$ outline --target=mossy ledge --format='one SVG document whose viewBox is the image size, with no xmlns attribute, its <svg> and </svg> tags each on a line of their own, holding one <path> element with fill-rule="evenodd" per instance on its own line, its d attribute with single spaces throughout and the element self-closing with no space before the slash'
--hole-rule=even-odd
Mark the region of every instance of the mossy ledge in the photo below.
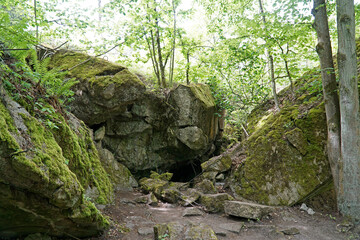
<svg viewBox="0 0 360 240">
<path fill-rule="evenodd" d="M 89 56 L 85 54 L 76 52 L 61 50 L 52 56 L 49 66 L 51 68 L 57 68 L 61 70 L 67 71 L 68 77 L 77 79 L 78 83 L 71 89 L 75 92 L 74 99 L 70 104 L 70 109 L 75 116 L 82 120 L 89 126 L 102 123 L 109 119 L 126 111 L 126 107 L 143 97 L 146 87 L 135 74 L 131 73 L 128 69 L 120 65 L 112 63 L 102 59 Z"/>
<path fill-rule="evenodd" d="M 61 115 L 56 113 L 51 116 L 52 121 L 59 129 L 49 128 L 40 120 L 30 115 L 25 109 L 15 102 L 1 88 L 0 116 L 0 236 L 12 238 L 38 232 L 46 233 L 55 236 L 64 236 L 86 237 L 97 235 L 108 227 L 109 223 L 89 200 L 103 204 L 109 203 L 112 198 L 112 186 L 107 175 L 101 165 L 96 149 L 84 124 L 79 121 L 65 120 Z M 85 188 L 97 188 L 99 194 L 93 200 L 85 196 Z"/>
</svg>

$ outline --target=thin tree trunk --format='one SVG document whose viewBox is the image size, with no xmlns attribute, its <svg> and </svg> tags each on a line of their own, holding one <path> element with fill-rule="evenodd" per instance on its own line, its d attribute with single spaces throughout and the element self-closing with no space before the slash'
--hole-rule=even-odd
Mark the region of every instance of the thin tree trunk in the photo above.
<svg viewBox="0 0 360 240">
<path fill-rule="evenodd" d="M 159 87 L 161 87 L 162 86 L 161 81 L 159 61 L 158 63 L 156 56 L 156 51 L 155 38 L 152 30 L 150 31 L 151 35 L 151 41 L 152 43 L 150 51 L 152 51 L 153 56 L 156 70 L 155 73 L 157 77 Z"/>
<path fill-rule="evenodd" d="M 158 21 L 156 18 L 156 28 L 157 26 L 156 33 L 156 40 L 158 55 L 158 61 L 160 70 L 161 86 L 162 88 L 166 88 L 167 87 L 166 83 L 165 74 L 165 67 L 163 61 L 161 47 L 161 41 L 159 27 Z"/>
<path fill-rule="evenodd" d="M 270 72 L 272 90 L 274 98 L 275 106 L 277 110 L 280 110 L 280 107 L 279 102 L 277 97 L 276 88 L 275 75 L 274 70 L 274 66 L 273 57 L 270 50 L 267 47 L 266 50 L 266 54 L 268 59 Z M 262 20 L 264 25 L 264 29 L 266 32 L 266 20 L 263 8 L 262 1 L 263 0 L 258 0 L 260 12 L 262 16 Z"/>
<path fill-rule="evenodd" d="M 152 48 L 148 38 L 146 35 L 147 34 L 144 34 L 146 39 L 147 45 L 148 43 L 148 48 L 149 50 L 152 63 L 153 69 L 158 81 L 159 87 L 160 85 L 160 79 L 159 75 L 158 68 L 155 56 L 154 55 L 154 50 Z"/>
<path fill-rule="evenodd" d="M 326 8 L 325 0 L 314 0 L 314 4 L 312 12 L 315 18 L 313 26 L 317 32 L 318 42 L 316 48 L 320 60 L 323 90 L 327 123 L 327 128 L 328 136 L 327 143 L 328 157 L 332 172 L 336 193 L 339 193 L 339 170 L 338 163 L 340 160 L 340 120 L 339 101 L 337 91 L 337 86 L 333 60 L 332 56 L 332 52 Z"/>
<path fill-rule="evenodd" d="M 359 140 L 360 136 L 359 127 L 359 98 L 358 93 L 357 70 L 356 45 L 355 40 L 355 23 L 354 0 L 337 0 L 337 18 L 338 40 L 338 61 L 340 84 L 340 103 L 341 125 L 341 151 L 339 193 L 338 206 L 341 213 L 350 217 L 355 221 L 360 221 L 360 160 Z"/>
<path fill-rule="evenodd" d="M 290 84 L 290 89 L 292 94 L 294 94 L 294 90 L 292 78 L 289 70 L 288 63 L 287 59 L 285 58 L 283 59 L 284 61 L 287 74 Z"/>
<path fill-rule="evenodd" d="M 38 44 L 39 42 L 39 33 L 38 29 L 37 14 L 37 0 L 34 0 L 34 16 L 36 31 L 36 40 Z"/>
<path fill-rule="evenodd" d="M 190 48 L 187 52 L 186 59 L 187 62 L 186 67 L 186 81 L 189 86 L 190 82 L 189 78 L 190 66 Z"/>
<path fill-rule="evenodd" d="M 170 68 L 169 79 L 170 85 L 171 87 L 173 83 L 174 67 L 175 56 L 176 38 L 176 11 L 175 4 L 174 0 L 172 1 L 173 13 L 173 18 L 174 22 L 173 29 L 173 37 L 172 50 L 172 54 L 170 62 Z"/>
</svg>

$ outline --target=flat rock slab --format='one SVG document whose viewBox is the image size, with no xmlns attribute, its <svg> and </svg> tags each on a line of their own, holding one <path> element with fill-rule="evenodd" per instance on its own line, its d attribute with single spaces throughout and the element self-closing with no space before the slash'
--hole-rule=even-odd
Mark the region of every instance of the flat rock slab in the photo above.
<svg viewBox="0 0 360 240">
<path fill-rule="evenodd" d="M 224 229 L 231 232 L 239 234 L 244 225 L 243 223 L 227 223 L 223 224 L 220 224 L 220 228 Z"/>
<path fill-rule="evenodd" d="M 260 219 L 271 212 L 275 210 L 275 208 L 270 206 L 268 206 L 252 203 L 236 201 L 225 201 L 224 206 L 224 210 L 227 215 L 251 219 Z"/>
<path fill-rule="evenodd" d="M 204 214 L 204 213 L 201 209 L 197 208 L 186 208 L 184 211 L 182 216 L 184 217 L 197 216 L 203 216 Z"/>
<path fill-rule="evenodd" d="M 294 227 L 280 231 L 286 235 L 295 235 L 300 234 L 300 232 L 297 228 Z"/>
<path fill-rule="evenodd" d="M 149 235 L 154 233 L 154 231 L 153 227 L 145 227 L 143 228 L 139 228 L 138 230 L 138 234 L 144 236 Z"/>
</svg>

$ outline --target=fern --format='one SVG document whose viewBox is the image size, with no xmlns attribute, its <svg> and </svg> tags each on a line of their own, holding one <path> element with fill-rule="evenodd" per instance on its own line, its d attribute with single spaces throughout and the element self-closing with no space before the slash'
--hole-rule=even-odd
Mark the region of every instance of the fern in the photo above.
<svg viewBox="0 0 360 240">
<path fill-rule="evenodd" d="M 57 97 L 63 104 L 65 100 L 69 101 L 74 94 L 74 93 L 70 88 L 79 82 L 74 78 L 69 79 L 65 77 L 68 73 L 57 68 L 49 69 L 50 58 L 46 58 L 42 60 L 38 60 L 37 54 L 35 50 L 31 50 L 30 53 L 29 62 L 27 66 L 27 69 L 31 74 L 34 81 L 45 88 L 48 95 Z"/>
</svg>

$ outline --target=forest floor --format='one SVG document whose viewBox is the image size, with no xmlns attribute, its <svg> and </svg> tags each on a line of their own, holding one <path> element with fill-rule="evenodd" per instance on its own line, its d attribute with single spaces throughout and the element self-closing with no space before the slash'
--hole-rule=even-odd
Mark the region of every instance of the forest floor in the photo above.
<svg viewBox="0 0 360 240">
<path fill-rule="evenodd" d="M 183 214 L 186 208 L 176 205 L 161 203 L 155 207 L 144 204 L 138 204 L 134 200 L 144 194 L 134 191 L 132 192 L 117 192 L 115 204 L 107 207 L 101 211 L 112 220 L 114 224 L 110 229 L 101 236 L 96 238 L 91 238 L 88 240 L 147 240 L 154 239 L 153 226 L 162 223 L 176 222 L 183 223 L 191 222 L 197 224 L 203 223 L 209 225 L 215 232 L 219 240 L 226 239 L 236 240 L 237 239 L 253 240 L 260 239 L 279 240 L 283 239 L 320 240 L 341 240 L 360 239 L 359 231 L 359 227 L 354 230 L 350 230 L 344 219 L 336 213 L 324 213 L 316 212 L 312 215 L 300 210 L 300 206 L 290 207 L 282 207 L 261 220 L 255 221 L 251 221 L 244 219 L 230 217 L 223 214 L 213 214 L 205 213 L 201 216 L 196 216 L 184 217 Z"/>
</svg>

